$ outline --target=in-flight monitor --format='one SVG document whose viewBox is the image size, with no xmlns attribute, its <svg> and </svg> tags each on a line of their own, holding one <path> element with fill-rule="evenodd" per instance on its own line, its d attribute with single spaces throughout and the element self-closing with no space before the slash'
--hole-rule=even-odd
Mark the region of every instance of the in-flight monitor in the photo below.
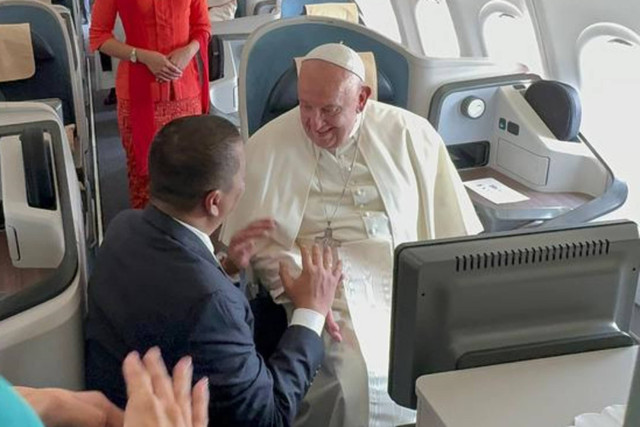
<svg viewBox="0 0 640 427">
<path fill-rule="evenodd" d="M 480 366 L 608 348 L 634 344 L 628 333 L 640 265 L 640 243 L 637 225 L 629 220 L 581 225 L 559 229 L 543 228 L 421 242 L 400 245 L 395 252 L 389 394 L 401 406 L 416 408 L 415 381 L 421 375 Z"/>
</svg>

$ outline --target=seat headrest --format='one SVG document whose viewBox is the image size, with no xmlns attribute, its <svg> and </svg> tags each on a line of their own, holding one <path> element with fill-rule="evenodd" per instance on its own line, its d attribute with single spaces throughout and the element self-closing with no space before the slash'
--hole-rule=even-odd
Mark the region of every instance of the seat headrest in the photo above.
<svg viewBox="0 0 640 427">
<path fill-rule="evenodd" d="M 360 12 L 356 3 L 322 3 L 320 4 L 308 4 L 304 6 L 303 15 L 316 16 L 322 16 L 340 19 L 354 23 L 360 23 Z"/>
<path fill-rule="evenodd" d="M 575 141 L 580 130 L 581 118 L 581 105 L 578 92 L 571 86 L 562 82 L 546 80 L 542 80 L 532 83 L 526 91 L 524 96 L 527 101 L 557 139 L 564 141 Z"/>
<path fill-rule="evenodd" d="M 295 63 L 285 71 L 276 82 L 268 97 L 265 108 L 262 115 L 261 126 L 263 126 L 272 120 L 290 110 L 298 105 L 297 83 L 298 77 Z M 388 103 L 392 103 L 395 95 L 393 86 L 390 80 L 385 73 L 378 69 L 377 72 L 377 85 L 378 101 Z"/>
</svg>

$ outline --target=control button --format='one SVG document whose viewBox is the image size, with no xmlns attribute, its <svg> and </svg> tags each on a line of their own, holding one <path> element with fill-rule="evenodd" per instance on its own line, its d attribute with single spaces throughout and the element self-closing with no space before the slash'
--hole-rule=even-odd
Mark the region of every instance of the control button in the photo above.
<svg viewBox="0 0 640 427">
<path fill-rule="evenodd" d="M 499 121 L 499 127 L 501 130 L 505 130 L 506 128 L 506 120 L 504 118 L 500 118 Z"/>
<path fill-rule="evenodd" d="M 484 113 L 486 109 L 486 105 L 484 101 L 480 98 L 473 96 L 469 96 L 462 101 L 461 107 L 461 111 L 463 115 L 469 118 L 473 119 L 477 119 L 481 117 Z"/>
<path fill-rule="evenodd" d="M 507 127 L 507 131 L 512 134 L 517 136 L 518 134 L 519 136 L 519 129 L 520 129 L 519 125 L 513 122 L 509 121 Z"/>
</svg>

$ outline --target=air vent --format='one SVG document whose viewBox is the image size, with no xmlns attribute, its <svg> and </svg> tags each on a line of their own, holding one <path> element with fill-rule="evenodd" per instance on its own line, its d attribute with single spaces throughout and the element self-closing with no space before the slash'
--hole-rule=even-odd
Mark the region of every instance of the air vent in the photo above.
<svg viewBox="0 0 640 427">
<path fill-rule="evenodd" d="M 600 240 L 596 241 L 576 242 L 547 246 L 513 249 L 508 251 L 488 252 L 471 255 L 456 256 L 456 271 L 473 271 L 477 270 L 501 268 L 530 264 L 537 264 L 579 258 L 601 256 L 609 253 L 610 244 L 610 240 Z"/>
</svg>

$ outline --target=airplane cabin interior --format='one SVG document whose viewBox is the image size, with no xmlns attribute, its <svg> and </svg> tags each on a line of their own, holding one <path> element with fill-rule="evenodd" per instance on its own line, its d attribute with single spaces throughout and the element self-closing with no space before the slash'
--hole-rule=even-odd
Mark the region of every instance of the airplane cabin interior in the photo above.
<svg viewBox="0 0 640 427">
<path fill-rule="evenodd" d="M 640 296 L 636 296 L 640 258 L 640 193 L 638 167 L 633 165 L 636 115 L 633 103 L 640 91 L 640 5 L 636 0 L 332 0 L 238 0 L 234 19 L 213 22 L 208 51 L 210 113 L 224 117 L 237 126 L 245 142 L 262 127 L 298 105 L 298 72 L 294 61 L 324 43 L 342 43 L 371 57 L 366 74 L 375 99 L 426 118 L 443 140 L 485 230 L 477 236 L 407 243 L 394 248 L 389 396 L 400 405 L 417 410 L 416 426 L 640 426 L 640 358 L 636 357 L 640 330 Z M 84 321 L 88 277 L 111 218 L 128 204 L 124 160 L 116 131 L 114 106 L 102 103 L 113 88 L 118 61 L 89 51 L 87 38 L 91 6 L 89 0 L 0 0 L 0 374 L 15 385 L 84 389 Z M 580 56 L 595 41 L 606 39 L 611 47 L 636 56 L 635 81 L 599 80 L 602 92 L 612 93 L 608 84 L 628 85 L 628 91 L 618 90 L 616 103 L 586 97 L 588 73 Z M 532 45 L 523 46 L 520 38 L 501 32 L 501 43 L 511 46 L 511 58 L 495 54 L 487 25 L 493 21 L 525 32 Z M 602 416 L 611 405 L 626 405 L 626 419 L 607 424 L 580 424 L 585 412 Z M 117 22 L 114 37 L 124 40 L 124 28 Z M 521 62 L 537 53 L 539 64 Z M 609 117 L 592 113 L 609 110 Z"/>
</svg>

